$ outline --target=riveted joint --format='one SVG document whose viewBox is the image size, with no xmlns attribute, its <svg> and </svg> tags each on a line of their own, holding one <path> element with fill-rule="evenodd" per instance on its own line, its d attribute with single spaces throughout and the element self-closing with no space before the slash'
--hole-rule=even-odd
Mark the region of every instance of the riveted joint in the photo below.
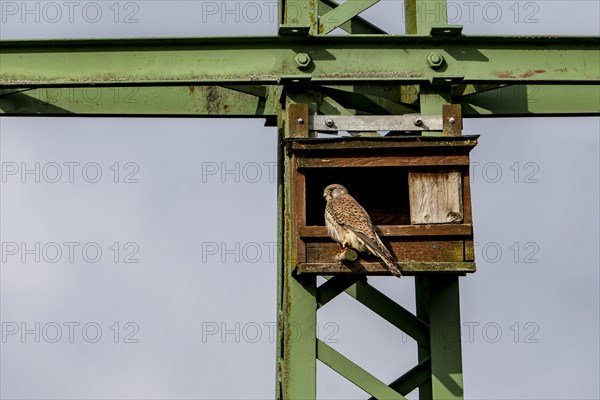
<svg viewBox="0 0 600 400">
<path fill-rule="evenodd" d="M 443 57 L 440 53 L 436 52 L 433 52 L 429 54 L 428 55 L 426 59 L 428 66 L 433 69 L 437 69 L 441 67 L 442 66 L 444 62 L 444 58 Z"/>
<path fill-rule="evenodd" d="M 294 61 L 297 67 L 302 70 L 308 69 L 310 65 L 311 61 L 311 60 L 310 56 L 306 53 L 299 53 L 294 57 Z"/>
</svg>

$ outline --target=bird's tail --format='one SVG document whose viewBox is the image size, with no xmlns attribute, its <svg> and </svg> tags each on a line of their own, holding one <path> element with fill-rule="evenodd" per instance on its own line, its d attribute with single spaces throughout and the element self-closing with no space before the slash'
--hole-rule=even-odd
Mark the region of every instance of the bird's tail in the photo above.
<svg viewBox="0 0 600 400">
<path fill-rule="evenodd" d="M 380 240 L 378 244 L 381 249 L 378 248 L 379 254 L 377 254 L 383 261 L 386 266 L 390 272 L 394 275 L 398 277 L 402 277 L 401 272 L 395 264 L 392 256 L 388 250 Z"/>
<path fill-rule="evenodd" d="M 390 272 L 394 275 L 398 277 L 402 277 L 402 273 L 395 264 L 393 257 L 389 251 L 382 242 L 376 234 L 375 237 L 375 241 L 363 234 L 358 235 L 365 243 L 371 252 L 382 260 Z"/>
</svg>

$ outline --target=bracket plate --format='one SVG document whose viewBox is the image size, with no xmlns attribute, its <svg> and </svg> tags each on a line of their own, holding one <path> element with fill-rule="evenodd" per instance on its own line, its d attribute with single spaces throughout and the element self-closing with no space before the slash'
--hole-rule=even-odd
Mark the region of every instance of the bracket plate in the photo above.
<svg viewBox="0 0 600 400">
<path fill-rule="evenodd" d="M 309 130 L 314 130 L 323 132 L 350 131 L 410 131 L 443 130 L 443 120 L 441 115 L 430 115 L 424 116 L 417 114 L 406 114 L 404 115 L 386 115 L 382 116 L 372 115 L 357 116 L 325 115 L 315 115 L 309 117 Z"/>
</svg>

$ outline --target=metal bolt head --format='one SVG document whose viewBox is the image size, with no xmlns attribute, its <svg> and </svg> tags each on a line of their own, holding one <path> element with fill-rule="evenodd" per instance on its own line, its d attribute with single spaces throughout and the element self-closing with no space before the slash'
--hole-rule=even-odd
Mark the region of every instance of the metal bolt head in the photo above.
<svg viewBox="0 0 600 400">
<path fill-rule="evenodd" d="M 328 117 L 325 121 L 325 123 L 328 127 L 332 127 L 334 124 L 334 123 L 333 119 L 329 118 Z"/>
<path fill-rule="evenodd" d="M 456 121 L 457 120 L 453 117 L 449 117 L 448 121 L 449 121 L 450 124 L 454 124 Z"/>
<path fill-rule="evenodd" d="M 297 120 L 297 124 L 302 125 L 300 124 L 304 124 L 304 119 L 302 118 L 298 118 Z"/>
<path fill-rule="evenodd" d="M 428 55 L 426 60 L 428 65 L 433 69 L 437 69 L 441 67 L 444 62 L 444 58 L 443 57 L 440 53 L 436 52 L 433 52 Z"/>
<path fill-rule="evenodd" d="M 415 118 L 414 123 L 417 127 L 418 126 L 422 125 L 423 122 L 421 117 L 416 117 L 418 118 Z"/>
<path fill-rule="evenodd" d="M 294 57 L 294 61 L 297 67 L 302 70 L 306 69 L 310 66 L 311 60 L 310 56 L 306 53 L 299 53 Z"/>
</svg>

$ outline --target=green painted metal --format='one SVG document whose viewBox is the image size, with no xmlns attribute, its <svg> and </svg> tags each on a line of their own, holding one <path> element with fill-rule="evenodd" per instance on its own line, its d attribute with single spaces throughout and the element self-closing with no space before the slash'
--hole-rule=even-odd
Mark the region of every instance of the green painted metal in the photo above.
<svg viewBox="0 0 600 400">
<path fill-rule="evenodd" d="M 320 340 L 317 340 L 317 351 L 319 360 L 371 395 L 378 399 L 405 400 L 405 397 L 378 379 Z"/>
<path fill-rule="evenodd" d="M 323 306 L 350 287 L 356 283 L 361 278 L 354 276 L 349 276 L 337 275 L 339 276 L 329 277 L 328 281 L 322 285 L 318 287 L 317 292 L 317 303 L 319 308 Z"/>
<path fill-rule="evenodd" d="M 432 393 L 434 399 L 463 399 L 463 386 L 461 348 L 459 289 L 458 276 L 436 277 L 431 276 L 429 280 L 429 314 L 431 363 L 432 383 Z"/>
<path fill-rule="evenodd" d="M 429 346 L 429 328 L 426 323 L 405 309 L 371 286 L 364 282 L 359 282 L 346 290 L 346 293 L 357 300 L 387 321 L 417 341 L 420 345 Z"/>
<path fill-rule="evenodd" d="M 158 85 L 243 84 L 247 85 L 310 82 L 314 84 L 400 83 L 426 83 L 451 79 L 466 83 L 597 83 L 600 79 L 600 37 L 578 38 L 573 37 L 549 38 L 465 36 L 451 37 L 372 35 L 301 37 L 174 39 L 141 39 L 18 41 L 0 41 L 0 88 L 77 85 L 137 86 Z M 301 71 L 293 59 L 299 53 L 309 54 L 312 60 L 309 70 Z M 441 68 L 433 69 L 426 62 L 431 52 L 438 52 L 445 60 Z"/>
<path fill-rule="evenodd" d="M 407 395 L 425 382 L 431 379 L 431 373 L 430 360 L 428 359 L 420 363 L 407 372 L 402 376 L 394 381 L 388 386 L 403 395 Z M 378 400 L 372 397 L 368 400 Z"/>
<path fill-rule="evenodd" d="M 0 89 L 0 115 L 13 116 L 66 115 L 76 117 L 96 116 L 201 117 L 276 117 L 280 93 L 279 86 L 257 86 L 255 93 L 240 90 L 238 86 L 153 86 L 131 87 L 54 87 L 34 89 Z M 533 116 L 556 115 L 600 115 L 600 85 L 495 85 L 485 90 L 486 85 L 460 85 L 453 87 L 450 102 L 462 105 L 463 117 Z M 420 97 L 417 85 L 394 85 L 316 86 L 308 85 L 302 89 L 314 93 L 311 97 L 321 114 L 332 115 L 336 114 L 345 115 L 363 114 L 392 115 L 421 112 Z M 442 100 L 434 97 L 422 101 L 443 104 Z"/>
<path fill-rule="evenodd" d="M 317 0 L 279 0 L 280 20 L 279 32 L 282 34 L 301 35 L 310 33 L 311 34 L 316 34 Z"/>
<path fill-rule="evenodd" d="M 359 14 L 379 2 L 381 0 L 355 0 L 353 1 L 348 1 L 334 8 L 320 17 L 319 22 L 319 34 L 326 35 L 358 15 Z"/>
<path fill-rule="evenodd" d="M 404 0 L 408 5 L 405 4 L 405 18 L 411 22 L 405 25 L 411 29 L 406 33 L 429 34 L 432 27 L 444 26 L 447 25 L 447 4 L 446 0 Z"/>
<path fill-rule="evenodd" d="M 600 85 L 596 84 L 589 85 L 515 85 L 505 86 L 488 90 L 479 91 L 461 96 L 453 96 L 453 102 L 462 105 L 462 109 L 465 116 L 498 116 L 573 115 L 600 115 Z"/>
<path fill-rule="evenodd" d="M 355 16 L 345 23 L 339 25 L 339 28 L 351 34 L 385 34 L 385 31 L 369 22 L 359 16 Z M 320 0 L 319 5 L 318 12 L 320 16 L 326 15 L 339 5 L 338 3 L 332 0 Z"/>
<path fill-rule="evenodd" d="M 279 346 L 278 376 L 281 388 L 277 398 L 281 400 L 316 399 L 316 337 L 317 313 L 316 276 L 298 278 L 293 274 L 297 261 L 297 253 L 296 244 L 293 240 L 293 201 L 291 193 L 292 184 L 290 158 L 283 156 L 279 167 L 283 169 L 282 180 L 283 186 L 281 190 L 284 195 L 279 204 L 280 210 L 280 227 L 283 233 L 279 238 L 279 247 L 283 248 L 282 259 L 278 269 L 279 279 L 279 299 L 280 331 L 281 339 Z M 280 139 L 290 137 L 290 117 L 279 118 Z M 296 98 L 284 95 L 285 110 L 280 110 L 280 115 L 284 115 Z M 279 152 L 284 151 L 281 146 Z"/>
<path fill-rule="evenodd" d="M 217 86 L 191 86 L 147 87 L 75 87 L 65 88 L 55 87 L 26 90 L 20 89 L 8 89 L 0 90 L 0 114 L 9 115 L 30 115 L 101 116 L 150 116 L 163 117 L 167 116 L 186 117 L 210 116 L 245 117 L 268 117 L 277 115 L 277 86 L 267 86 L 250 87 L 228 88 Z"/>
<path fill-rule="evenodd" d="M 418 276 L 415 276 L 415 288 L 416 314 L 417 318 L 427 323 L 429 322 L 430 311 L 429 290 L 429 277 L 422 275 Z M 431 369 L 430 372 L 429 379 L 423 382 L 419 386 L 419 396 L 420 400 L 433 399 L 431 372 Z M 429 344 L 425 345 L 417 343 L 418 357 L 419 365 L 430 361 L 431 351 Z"/>
</svg>

